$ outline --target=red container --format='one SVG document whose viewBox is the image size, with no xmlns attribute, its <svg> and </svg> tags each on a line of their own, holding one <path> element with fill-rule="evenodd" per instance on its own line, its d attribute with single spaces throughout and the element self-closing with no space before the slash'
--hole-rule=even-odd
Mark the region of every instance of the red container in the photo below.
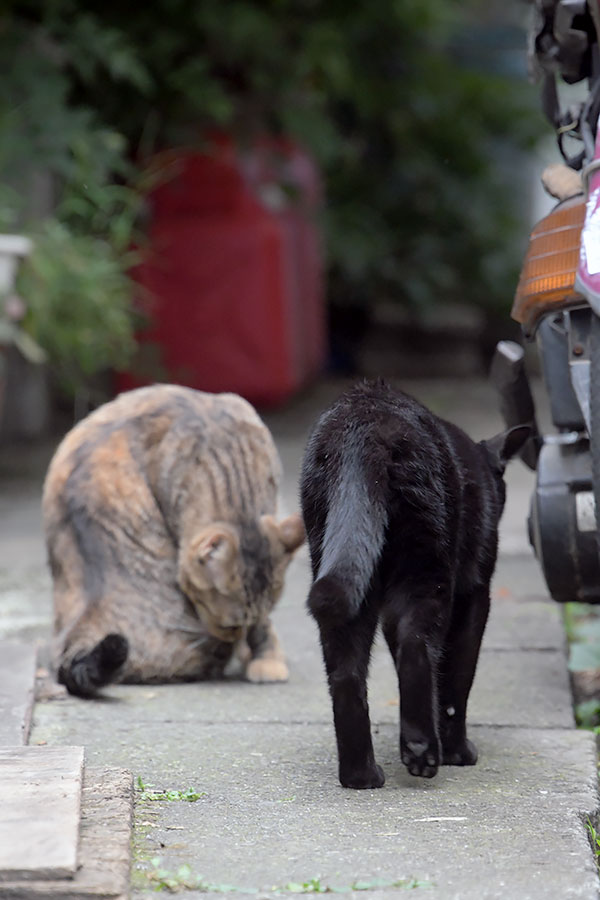
<svg viewBox="0 0 600 900">
<path fill-rule="evenodd" d="M 319 177 L 310 158 L 288 141 L 264 140 L 242 155 L 229 140 L 219 140 L 212 154 L 172 154 L 161 160 L 177 173 L 152 194 L 148 252 L 134 275 L 151 299 L 150 326 L 139 339 L 160 345 L 167 380 L 212 392 L 234 391 L 260 406 L 272 406 L 283 402 L 323 369 L 326 350 L 323 275 L 319 238 L 314 220 L 320 201 Z M 120 391 L 143 382 L 132 374 L 120 374 L 116 383 Z M 286 192 L 293 191 L 293 201 Z"/>
</svg>

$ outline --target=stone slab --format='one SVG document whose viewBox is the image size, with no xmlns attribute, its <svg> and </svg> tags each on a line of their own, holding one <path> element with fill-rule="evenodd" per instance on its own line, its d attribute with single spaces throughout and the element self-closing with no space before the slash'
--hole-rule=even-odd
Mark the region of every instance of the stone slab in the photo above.
<svg viewBox="0 0 600 900">
<path fill-rule="evenodd" d="M 145 742 L 146 731 L 161 724 L 165 729 L 196 729 L 206 725 L 231 722 L 307 724 L 326 724 L 332 721 L 331 705 L 320 660 L 315 657 L 301 669 L 292 661 L 290 680 L 287 684 L 257 685 L 236 681 L 171 685 L 112 685 L 105 689 L 103 702 L 86 704 L 69 696 L 57 703 L 41 703 L 36 706 L 33 740 L 42 739 L 52 743 L 57 735 L 64 735 L 66 742 L 88 741 L 86 730 L 109 729 L 115 740 L 127 741 L 128 737 Z M 563 654 L 558 651 L 482 651 L 469 704 L 469 724 L 545 728 L 572 727 L 574 723 L 568 677 Z M 384 647 L 380 646 L 374 656 L 369 684 L 369 700 L 372 723 L 377 724 L 396 724 L 398 719 L 398 694 L 394 670 Z"/>
<path fill-rule="evenodd" d="M 493 591 L 490 615 L 484 636 L 483 647 L 487 649 L 502 650 L 559 650 L 565 657 L 567 653 L 567 644 L 561 609 L 560 605 L 548 599 L 530 597 L 519 599 L 509 594 L 505 596 Z"/>
<path fill-rule="evenodd" d="M 0 896 L 17 900 L 42 900 L 47 897 L 56 900 L 125 900 L 129 897 L 130 854 L 133 793 L 131 773 L 125 770 L 112 767 L 86 767 L 83 780 L 79 856 L 79 865 L 74 878 L 68 881 L 35 881 L 3 883 L 0 887 Z"/>
<path fill-rule="evenodd" d="M 20 642 L 37 643 L 47 639 L 52 632 L 52 594 L 50 577 L 45 566 L 28 566 L 25 570 L 8 572 L 0 568 L 0 639 Z"/>
<path fill-rule="evenodd" d="M 20 569 L 25 570 L 34 565 L 45 565 L 46 558 L 41 519 L 41 478 L 36 477 L 32 480 L 11 477 L 0 465 L 0 480 L 2 484 L 2 494 L 0 498 L 0 571 Z"/>
<path fill-rule="evenodd" d="M 76 870 L 84 750 L 79 747 L 32 747 L 0 748 L 0 796 L 2 800 L 0 820 L 0 882 L 18 879 L 48 879 L 73 877 Z"/>
<path fill-rule="evenodd" d="M 443 768 L 434 780 L 412 779 L 398 760 L 396 727 L 385 723 L 374 728 L 376 753 L 387 774 L 386 786 L 380 791 L 355 792 L 342 790 L 337 782 L 334 738 L 331 723 L 210 723 L 179 720 L 175 709 L 169 722 L 158 705 L 155 720 L 132 721 L 131 707 L 117 699 L 109 703 L 79 704 L 82 714 L 66 716 L 54 732 L 41 720 L 34 733 L 58 741 L 87 732 L 86 758 L 131 768 L 135 778 L 158 790 L 194 788 L 206 794 L 196 803 L 144 801 L 138 793 L 136 804 L 137 859 L 135 884 L 149 893 L 157 886 L 151 860 L 158 856 L 161 868 L 175 874 L 182 865 L 211 884 L 261 889 L 258 896 L 270 896 L 269 887 L 320 878 L 322 884 L 345 886 L 357 880 L 416 878 L 435 883 L 424 895 L 437 900 L 471 900 L 514 897 L 525 900 L 558 900 L 599 896 L 598 878 L 585 827 L 585 818 L 598 813 L 595 742 L 591 734 L 570 729 L 470 728 L 481 757 L 475 768 Z M 71 701 L 40 706 L 66 710 Z M 374 897 L 396 896 L 395 892 L 376 891 Z"/>
<path fill-rule="evenodd" d="M 572 699 L 565 655 L 562 651 L 490 651 L 482 650 L 469 701 L 468 720 L 471 724 L 543 728 L 574 727 L 575 723 L 572 706 Z"/>
<path fill-rule="evenodd" d="M 207 794 L 195 803 L 160 803 L 137 800 L 138 855 L 134 882 L 142 895 L 156 886 L 156 868 L 150 861 L 158 856 L 160 868 L 175 876 L 186 865 L 188 884 L 198 875 L 207 884 L 257 890 L 260 897 L 275 895 L 271 888 L 318 879 L 323 886 L 347 887 L 357 881 L 373 882 L 415 878 L 431 885 L 422 895 L 433 900 L 479 900 L 483 898 L 517 898 L 521 900 L 559 900 L 598 897 L 599 882 L 583 822 L 598 810 L 594 741 L 589 734 L 567 730 L 472 729 L 481 756 L 476 768 L 443 768 L 434 780 L 412 779 L 398 760 L 395 728 L 381 726 L 375 738 L 377 757 L 387 773 L 387 784 L 379 791 L 354 792 L 342 789 L 337 782 L 333 733 L 328 726 L 204 726 L 201 746 L 181 738 L 155 742 L 152 755 L 136 756 L 143 780 L 162 788 L 186 785 L 183 773 L 194 774 L 193 787 Z M 399 896 L 392 890 L 365 892 L 374 897 Z"/>
<path fill-rule="evenodd" d="M 36 659 L 36 649 L 31 645 L 18 642 L 0 640 L 0 746 L 14 746 L 26 743 L 28 734 L 34 691 Z"/>
<path fill-rule="evenodd" d="M 529 545 L 524 545 L 520 553 L 510 555 L 501 553 L 498 557 L 493 579 L 492 580 L 492 597 L 500 595 L 516 598 L 520 601 L 533 597 L 540 599 L 545 598 L 550 603 L 554 604 L 559 612 L 563 606 L 548 599 L 548 592 L 540 565 Z"/>
</svg>

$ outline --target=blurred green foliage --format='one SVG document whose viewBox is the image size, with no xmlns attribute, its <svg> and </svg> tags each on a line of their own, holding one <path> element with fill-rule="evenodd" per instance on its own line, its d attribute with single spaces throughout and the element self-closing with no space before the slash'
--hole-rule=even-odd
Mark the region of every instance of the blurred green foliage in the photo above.
<svg viewBox="0 0 600 900">
<path fill-rule="evenodd" d="M 97 372 L 110 367 L 123 367 L 127 365 L 135 349 L 131 297 L 131 285 L 125 270 L 127 257 L 116 260 L 110 243 L 88 233 L 82 234 L 72 230 L 56 219 L 50 219 L 36 235 L 36 248 L 27 264 L 23 266 L 18 289 L 27 300 L 28 308 L 24 323 L 35 341 L 45 349 L 62 386 L 72 391 L 82 388 Z"/>
<path fill-rule="evenodd" d="M 115 129 L 105 124 L 91 107 L 72 102 L 73 78 L 63 47 L 43 21 L 41 6 L 38 21 L 30 21 L 27 4 L 15 4 L 13 15 L 4 17 L 0 29 L 0 226 L 3 231 L 25 230 L 34 237 L 34 251 L 21 267 L 17 287 L 28 305 L 23 325 L 45 351 L 59 385 L 69 393 L 85 390 L 94 374 L 108 367 L 126 365 L 134 350 L 133 284 L 127 273 L 132 261 L 130 248 L 142 200 L 141 177 L 129 159 L 127 139 Z M 44 194 L 48 208 L 40 211 L 38 193 Z"/>
<path fill-rule="evenodd" d="M 43 254 L 54 240 L 55 248 L 43 264 L 32 259 L 27 283 L 40 291 L 31 314 L 31 327 L 42 342 L 44 329 L 34 324 L 45 298 L 49 330 L 54 308 L 61 319 L 68 314 L 51 281 L 63 282 L 73 273 L 76 253 L 83 265 L 111 271 L 109 296 L 121 316 L 132 301 L 125 250 L 131 242 L 145 184 L 144 161 L 164 147 L 201 144 L 204 133 L 215 126 L 232 131 L 242 142 L 263 131 L 288 133 L 312 150 L 323 170 L 327 202 L 323 218 L 329 273 L 329 299 L 338 304 L 394 299 L 418 311 L 438 302 L 460 302 L 508 309 L 516 275 L 514 199 L 522 191 L 517 172 L 510 186 L 499 173 L 498 159 L 507 148 L 529 146 L 543 130 L 537 105 L 523 80 L 469 66 L 461 49 L 461 35 L 490 32 L 490 4 L 482 0 L 372 0 L 368 3 L 327 0 L 162 0 L 134 7 L 119 0 L 10 0 L 0 23 L 0 227 L 7 228 L 13 212 L 8 190 L 26 197 L 26 185 L 36 167 L 51 172 L 56 186 L 55 217 L 62 227 L 47 229 L 36 253 Z M 50 264 L 67 245 L 69 232 L 74 239 L 62 275 L 52 275 Z M 81 298 L 90 296 L 91 320 L 98 314 L 93 278 L 80 282 Z M 84 341 L 68 369 L 89 372 L 88 347 Z M 57 335 L 49 342 L 64 353 L 64 340 Z M 123 348 L 132 344 L 119 321 Z M 110 353 L 99 353 L 99 361 L 111 363 Z"/>
</svg>

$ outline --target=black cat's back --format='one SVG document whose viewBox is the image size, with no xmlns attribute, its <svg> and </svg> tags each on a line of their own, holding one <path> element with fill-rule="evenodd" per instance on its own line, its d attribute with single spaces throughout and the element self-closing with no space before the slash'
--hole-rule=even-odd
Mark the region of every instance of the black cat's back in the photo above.
<svg viewBox="0 0 600 900">
<path fill-rule="evenodd" d="M 301 484 L 302 499 L 308 531 L 322 540 L 313 559 L 315 580 L 346 570 L 352 583 L 347 586 L 357 604 L 380 560 L 404 567 L 406 578 L 432 551 L 440 555 L 457 570 L 479 543 L 485 544 L 485 555 L 493 566 L 495 555 L 495 525 L 503 500 L 502 491 L 484 462 L 485 449 L 468 438 L 459 428 L 439 418 L 412 397 L 380 381 L 357 384 L 321 417 L 312 433 L 305 456 Z M 472 515 L 483 512 L 475 529 Z"/>
<path fill-rule="evenodd" d="M 381 787 L 384 775 L 375 762 L 371 742 L 366 687 L 370 651 L 376 627 L 379 621 L 397 669 L 401 699 L 401 758 L 412 774 L 433 777 L 440 764 L 470 765 L 478 756 L 465 731 L 466 706 L 489 608 L 489 585 L 496 559 L 498 523 L 504 503 L 503 473 L 506 462 L 528 437 L 529 429 L 517 429 L 477 445 L 462 430 L 438 417 L 413 398 L 380 380 L 357 385 L 344 394 L 317 422 L 307 445 L 301 478 L 301 500 L 313 572 L 308 607 L 318 625 L 333 706 L 341 784 L 351 787 Z"/>
</svg>

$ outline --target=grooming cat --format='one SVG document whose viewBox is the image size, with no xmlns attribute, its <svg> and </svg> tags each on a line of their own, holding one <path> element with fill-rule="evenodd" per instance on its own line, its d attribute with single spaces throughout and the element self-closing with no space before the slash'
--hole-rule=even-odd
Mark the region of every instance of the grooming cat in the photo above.
<svg viewBox="0 0 600 900">
<path fill-rule="evenodd" d="M 288 673 L 282 650 L 268 617 L 282 590 L 285 570 L 305 534 L 299 514 L 277 523 L 274 517 L 281 466 L 271 435 L 249 403 L 234 394 L 214 395 L 172 385 L 159 385 L 127 392 L 96 410 L 69 432 L 58 447 L 49 468 L 44 486 L 43 511 L 49 561 L 53 578 L 58 679 L 71 693 L 87 697 L 111 681 L 141 682 L 202 679 L 221 676 L 233 653 L 244 659 L 246 677 L 254 682 L 286 680 Z"/>
<path fill-rule="evenodd" d="M 375 788 L 384 785 L 384 772 L 375 762 L 370 729 L 366 684 L 371 647 L 379 620 L 396 667 L 401 700 L 400 755 L 410 774 L 433 778 L 440 765 L 473 765 L 478 753 L 466 734 L 466 707 L 489 609 L 489 587 L 496 561 L 498 524 L 506 494 L 502 476 L 507 460 L 518 451 L 531 432 L 527 425 L 477 444 L 455 426 L 437 417 L 414 399 L 381 381 L 354 386 L 320 417 L 309 440 L 301 474 L 301 499 L 314 579 L 308 598 L 309 611 L 317 621 L 333 708 L 341 785 L 354 788 Z"/>
</svg>

